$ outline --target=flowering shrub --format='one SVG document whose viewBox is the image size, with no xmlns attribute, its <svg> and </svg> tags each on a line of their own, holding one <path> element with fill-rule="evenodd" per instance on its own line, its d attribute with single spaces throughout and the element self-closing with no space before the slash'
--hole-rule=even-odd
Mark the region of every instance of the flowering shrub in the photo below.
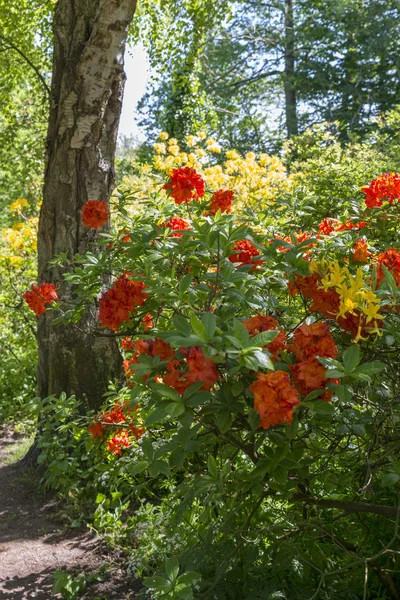
<svg viewBox="0 0 400 600">
<path fill-rule="evenodd" d="M 264 597 L 308 598 L 318 593 L 323 598 L 358 598 L 366 583 L 365 565 L 372 565 L 366 581 L 374 595 L 385 578 L 394 584 L 391 570 L 400 510 L 395 484 L 400 480 L 398 428 L 399 419 L 398 366 L 391 361 L 400 347 L 399 255 L 392 226 L 381 225 L 395 218 L 398 203 L 384 190 L 373 207 L 363 202 L 351 216 L 333 215 L 306 231 L 279 231 L 280 205 L 249 214 L 240 210 L 239 186 L 231 190 L 221 183 L 210 188 L 192 160 L 185 166 L 177 164 L 169 141 L 170 169 L 163 182 L 155 174 L 152 188 L 159 190 L 149 198 L 122 188 L 117 196 L 116 233 L 101 236 L 102 251 L 79 258 L 79 268 L 67 277 L 76 285 L 77 307 L 58 321 L 77 320 L 82 299 L 99 307 L 98 332 L 120 338 L 127 386 L 116 393 L 116 404 L 94 417 L 84 435 L 105 460 L 126 466 L 125 458 L 136 451 L 131 467 L 131 495 L 139 502 L 160 502 L 168 495 L 167 532 L 179 528 L 181 539 L 175 551 L 180 555 L 167 561 L 168 595 L 161 596 L 166 573 L 146 580 L 155 597 L 177 598 L 179 585 L 185 586 L 185 598 L 192 597 L 189 569 L 204 598 L 255 597 L 260 574 L 267 573 Z M 104 273 L 114 273 L 114 283 L 104 289 Z M 365 540 L 355 547 L 353 540 Z"/>
<path fill-rule="evenodd" d="M 8 225 L 0 230 L 0 390 L 0 422 L 24 418 L 25 424 L 32 421 L 32 391 L 35 387 L 36 357 L 36 347 L 33 328 L 35 318 L 20 296 L 36 277 L 36 247 L 37 217 L 31 204 L 25 198 L 18 198 L 12 202 L 3 214 L 3 218 Z"/>
</svg>

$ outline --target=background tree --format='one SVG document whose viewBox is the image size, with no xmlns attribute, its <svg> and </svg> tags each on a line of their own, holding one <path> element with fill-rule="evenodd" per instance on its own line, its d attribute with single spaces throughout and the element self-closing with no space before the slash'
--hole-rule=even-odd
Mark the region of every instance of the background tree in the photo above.
<svg viewBox="0 0 400 600">
<path fill-rule="evenodd" d="M 205 38 L 191 72 L 200 82 L 195 95 L 205 98 L 204 103 L 213 110 L 207 124 L 209 132 L 227 145 L 242 150 L 277 150 L 284 138 L 302 131 L 311 124 L 326 120 L 339 120 L 346 131 L 364 134 L 370 127 L 370 117 L 395 107 L 400 85 L 398 64 L 399 42 L 396 33 L 400 24 L 400 15 L 397 1 L 319 0 L 232 0 L 224 3 L 221 14 L 207 23 Z M 188 53 L 190 45 L 186 17 L 189 5 L 196 12 L 200 3 L 179 2 L 173 8 L 177 13 L 171 22 L 169 5 L 159 10 L 163 16 L 149 29 L 142 30 L 141 34 L 149 50 L 152 66 L 163 78 L 154 76 L 141 107 L 146 117 L 142 123 L 150 135 L 164 127 L 163 114 L 177 91 L 172 85 Z M 174 51 L 176 59 L 168 63 L 159 49 L 170 45 L 177 29 L 182 32 Z M 193 98 L 186 99 L 187 105 L 194 101 L 195 96 L 188 87 L 182 86 L 181 93 Z"/>
<path fill-rule="evenodd" d="M 65 269 L 49 262 L 62 253 L 71 260 L 79 252 L 90 249 L 96 253 L 97 232 L 88 229 L 81 223 L 80 210 L 87 200 L 94 199 L 108 202 L 113 188 L 115 147 L 125 79 L 123 68 L 123 58 L 128 32 L 136 6 L 136 0 L 89 0 L 82 2 L 59 1 L 55 10 L 53 25 L 54 43 L 50 112 L 47 139 L 47 159 L 43 197 L 39 226 L 38 253 L 39 280 L 55 283 L 66 302 L 73 297 L 73 285 L 64 279 Z M 121 362 L 115 338 L 93 335 L 97 325 L 91 310 L 87 310 L 77 329 L 73 324 L 66 328 L 58 328 L 53 325 L 54 317 L 50 312 L 40 318 L 38 328 L 39 365 L 38 372 L 39 393 L 41 397 L 63 392 L 87 399 L 90 406 L 97 406 L 110 381 L 120 374 Z"/>
</svg>

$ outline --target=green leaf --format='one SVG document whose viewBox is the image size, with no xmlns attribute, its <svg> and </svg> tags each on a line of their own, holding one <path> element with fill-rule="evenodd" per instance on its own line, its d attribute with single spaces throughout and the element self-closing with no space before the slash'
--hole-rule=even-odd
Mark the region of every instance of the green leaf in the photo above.
<svg viewBox="0 0 400 600">
<path fill-rule="evenodd" d="M 248 332 L 246 328 L 240 321 L 236 320 L 235 319 L 233 331 L 233 336 L 237 341 L 239 345 L 239 347 L 244 349 L 248 346 L 250 341 L 250 337 Z"/>
<path fill-rule="evenodd" d="M 251 410 L 248 417 L 249 423 L 251 427 L 251 428 L 254 432 L 260 425 L 261 420 L 260 417 L 259 413 L 254 410 Z"/>
<path fill-rule="evenodd" d="M 148 461 L 144 460 L 142 460 L 133 465 L 133 466 L 130 470 L 130 474 L 133 476 L 138 474 L 146 470 L 149 465 Z"/>
<path fill-rule="evenodd" d="M 207 339 L 210 340 L 214 335 L 216 328 L 216 319 L 213 313 L 209 312 L 203 314 L 201 320 L 204 326 L 206 334 Z"/>
<path fill-rule="evenodd" d="M 168 403 L 161 403 L 163 404 L 158 404 L 154 410 L 146 417 L 145 422 L 145 426 L 147 427 L 154 424 L 159 422 L 165 418 L 168 414 Z"/>
<path fill-rule="evenodd" d="M 175 592 L 178 597 L 179 598 L 183 600 L 193 600 L 193 593 L 190 587 L 185 584 L 180 584 L 175 588 Z"/>
<path fill-rule="evenodd" d="M 151 388 L 154 392 L 162 397 L 168 398 L 175 401 L 180 402 L 181 400 L 181 396 L 172 388 L 162 383 L 157 383 L 155 382 L 150 385 Z"/>
<path fill-rule="evenodd" d="M 214 479 L 218 479 L 218 472 L 217 465 L 215 459 L 212 455 L 209 455 L 207 464 L 208 466 L 208 470 L 211 475 Z"/>
<path fill-rule="evenodd" d="M 194 407 L 197 406 L 203 405 L 210 401 L 212 397 L 211 393 L 207 391 L 198 391 L 185 401 L 186 406 Z"/>
<path fill-rule="evenodd" d="M 259 347 L 261 347 L 271 342 L 276 338 L 279 333 L 279 331 L 275 330 L 270 330 L 272 331 L 268 331 L 262 332 L 255 336 L 251 338 L 250 342 L 252 346 Z"/>
<path fill-rule="evenodd" d="M 222 409 L 217 413 L 216 418 L 216 422 L 218 427 L 222 434 L 229 430 L 232 424 L 233 420 L 233 416 L 230 411 L 225 409 Z"/>
<path fill-rule="evenodd" d="M 360 360 L 360 350 L 358 344 L 353 344 L 349 346 L 343 354 L 343 361 L 345 368 L 345 373 L 349 373 L 359 364 Z"/>
<path fill-rule="evenodd" d="M 178 575 L 179 571 L 179 562 L 177 558 L 175 557 L 171 557 L 166 561 L 165 566 L 165 572 L 171 582 L 175 581 Z"/>
<path fill-rule="evenodd" d="M 106 495 L 101 493 L 98 493 L 96 497 L 96 503 L 99 504 L 106 500 Z"/>
<path fill-rule="evenodd" d="M 192 314 L 191 317 L 191 325 L 193 330 L 196 334 L 200 338 L 204 341 L 208 340 L 207 339 L 207 335 L 205 326 L 203 324 L 199 318 L 194 314 Z"/>
<path fill-rule="evenodd" d="M 335 409 L 329 402 L 327 402 L 320 400 L 316 400 L 312 405 L 312 409 L 316 414 L 321 415 L 330 415 L 334 413 Z"/>
<path fill-rule="evenodd" d="M 156 460 L 150 465 L 149 469 L 149 472 L 152 477 L 156 477 L 160 473 L 165 475 L 168 476 L 170 472 L 170 470 L 168 462 L 164 460 Z"/>
<path fill-rule="evenodd" d="M 191 328 L 189 323 L 187 319 L 180 315 L 176 314 L 173 317 L 173 323 L 175 327 L 178 332 L 185 336 L 189 336 L 191 332 Z"/>
<path fill-rule="evenodd" d="M 334 392 L 336 396 L 337 396 L 339 400 L 346 403 L 351 401 L 353 396 L 353 390 L 349 385 L 341 384 L 343 385 L 338 385 L 334 388 Z"/>
<path fill-rule="evenodd" d="M 172 417 L 175 418 L 181 415 L 185 412 L 185 408 L 184 404 L 176 402 L 170 402 L 172 403 L 168 403 L 167 408 L 166 406 L 167 414 Z"/>
<path fill-rule="evenodd" d="M 246 354 L 242 354 L 241 359 L 246 367 L 252 370 L 257 371 L 261 369 L 265 369 L 274 370 L 274 365 L 270 357 L 264 352 L 260 350 L 256 350 Z"/>
<path fill-rule="evenodd" d="M 143 585 L 150 588 L 153 588 L 158 591 L 165 593 L 171 591 L 173 585 L 170 581 L 165 578 L 157 576 L 147 578 L 143 580 Z"/>
<path fill-rule="evenodd" d="M 193 583 L 196 581 L 200 580 L 202 576 L 201 575 L 200 573 L 193 571 L 188 571 L 183 574 L 178 578 L 178 582 L 188 584 Z"/>
<path fill-rule="evenodd" d="M 188 274 L 183 277 L 179 283 L 179 293 L 181 297 L 182 297 L 187 290 L 191 284 L 193 279 L 191 275 L 189 274 Z"/>
<path fill-rule="evenodd" d="M 400 475 L 396 473 L 385 473 L 381 479 L 381 483 L 383 487 L 387 487 L 395 485 L 400 479 Z"/>
</svg>

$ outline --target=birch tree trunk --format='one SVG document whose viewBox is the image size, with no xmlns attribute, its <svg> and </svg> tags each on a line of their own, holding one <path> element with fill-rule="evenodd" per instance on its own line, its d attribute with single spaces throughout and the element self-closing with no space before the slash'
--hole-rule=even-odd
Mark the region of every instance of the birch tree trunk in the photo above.
<svg viewBox="0 0 400 600">
<path fill-rule="evenodd" d="M 50 115 L 47 140 L 47 158 L 42 206 L 40 216 L 38 240 L 38 261 L 39 281 L 52 282 L 59 287 L 58 294 L 63 301 L 68 301 L 73 295 L 72 285 L 63 280 L 63 269 L 58 266 L 49 266 L 49 261 L 62 252 L 72 259 L 76 254 L 89 250 L 96 251 L 97 233 L 81 224 L 81 208 L 89 198 L 108 202 L 113 188 L 116 141 L 125 80 L 123 60 L 128 31 L 136 6 L 136 0 L 59 0 L 55 10 L 54 25 L 54 49 Z M 54 315 L 47 311 L 38 321 L 38 384 L 40 397 L 66 392 L 86 401 L 90 407 L 96 408 L 100 403 L 109 380 L 121 376 L 121 360 L 115 338 L 94 336 L 94 331 L 99 327 L 93 310 L 87 312 L 77 326 L 53 326 Z"/>
</svg>

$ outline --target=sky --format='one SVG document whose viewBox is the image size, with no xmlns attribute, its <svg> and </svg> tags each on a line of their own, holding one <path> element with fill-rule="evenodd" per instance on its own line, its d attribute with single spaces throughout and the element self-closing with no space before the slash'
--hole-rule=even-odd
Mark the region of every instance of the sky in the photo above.
<svg viewBox="0 0 400 600">
<path fill-rule="evenodd" d="M 127 48 L 125 55 L 125 70 L 127 77 L 125 88 L 124 97 L 119 129 L 119 135 L 124 135 L 128 136 L 133 135 L 138 137 L 143 142 L 144 136 L 138 127 L 136 120 L 136 107 L 138 102 L 145 92 L 147 83 L 149 76 L 149 64 L 146 52 L 142 45 L 138 45 L 131 48 Z"/>
</svg>

